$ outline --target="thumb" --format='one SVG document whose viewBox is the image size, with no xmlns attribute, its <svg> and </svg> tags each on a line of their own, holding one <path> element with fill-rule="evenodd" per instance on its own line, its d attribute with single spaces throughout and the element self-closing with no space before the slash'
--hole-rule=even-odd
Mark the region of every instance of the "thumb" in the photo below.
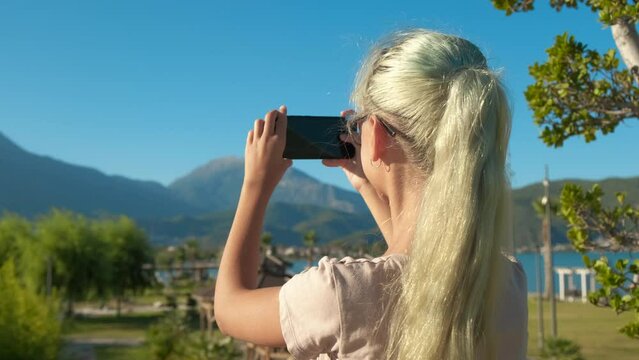
<svg viewBox="0 0 639 360">
<path fill-rule="evenodd" d="M 322 162 L 325 166 L 330 167 L 343 167 L 346 165 L 346 161 L 343 159 L 322 159 Z"/>
<path fill-rule="evenodd" d="M 286 168 L 290 168 L 293 164 L 293 161 L 290 159 L 285 159 L 285 164 Z"/>
</svg>

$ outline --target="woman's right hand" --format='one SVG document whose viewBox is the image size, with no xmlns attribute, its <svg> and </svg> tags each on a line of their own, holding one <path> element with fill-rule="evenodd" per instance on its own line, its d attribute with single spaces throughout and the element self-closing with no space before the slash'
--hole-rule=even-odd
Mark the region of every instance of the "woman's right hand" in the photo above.
<svg viewBox="0 0 639 360">
<path fill-rule="evenodd" d="M 356 191 L 360 192 L 363 187 L 369 184 L 369 182 L 364 173 L 361 159 L 361 146 L 354 142 L 351 136 L 346 134 L 340 135 L 340 139 L 345 142 L 351 143 L 356 149 L 354 157 L 349 159 L 323 159 L 322 163 L 329 167 L 341 167 L 350 182 Z M 340 116 L 346 117 L 353 113 L 353 110 L 341 111 Z"/>
</svg>

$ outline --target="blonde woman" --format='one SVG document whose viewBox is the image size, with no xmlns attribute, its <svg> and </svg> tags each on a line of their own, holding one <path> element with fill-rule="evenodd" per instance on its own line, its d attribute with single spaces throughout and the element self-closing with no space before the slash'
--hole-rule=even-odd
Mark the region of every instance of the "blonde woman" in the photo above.
<svg viewBox="0 0 639 360">
<path fill-rule="evenodd" d="M 388 246 L 386 254 L 376 259 L 322 258 L 316 266 L 297 275 L 282 287 L 255 289 L 259 252 L 259 238 L 268 199 L 291 162 L 282 158 L 285 141 L 286 107 L 270 112 L 249 131 L 246 146 L 245 178 L 237 210 L 220 265 L 215 298 L 215 312 L 220 330 L 236 338 L 270 346 L 286 346 L 296 359 L 525 359 L 527 338 L 526 280 L 521 266 L 504 252 L 511 242 L 510 193 L 506 162 L 511 123 L 507 98 L 498 77 L 487 66 L 485 58 L 474 44 L 459 37 L 418 29 L 394 34 L 371 51 L 360 71 L 351 97 L 357 111 L 342 113 L 349 118 L 351 132 L 344 140 L 355 144 L 357 152 L 355 159 L 324 161 L 326 166 L 340 166 L 367 204 Z"/>
</svg>

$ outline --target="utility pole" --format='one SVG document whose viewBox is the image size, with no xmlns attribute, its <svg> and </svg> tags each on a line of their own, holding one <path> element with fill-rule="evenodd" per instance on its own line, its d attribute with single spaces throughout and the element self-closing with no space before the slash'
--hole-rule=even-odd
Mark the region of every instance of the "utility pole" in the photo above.
<svg viewBox="0 0 639 360">
<path fill-rule="evenodd" d="M 545 214 L 543 224 L 544 246 L 545 260 L 546 284 L 547 295 L 550 301 L 551 323 L 551 334 L 553 338 L 557 338 L 556 304 L 554 286 L 553 257 L 552 242 L 550 228 L 551 230 L 550 207 L 550 194 L 549 185 L 550 187 L 548 164 L 545 167 L 545 175 L 543 183 L 544 187 L 544 196 L 542 199 L 542 203 L 545 207 Z"/>
</svg>

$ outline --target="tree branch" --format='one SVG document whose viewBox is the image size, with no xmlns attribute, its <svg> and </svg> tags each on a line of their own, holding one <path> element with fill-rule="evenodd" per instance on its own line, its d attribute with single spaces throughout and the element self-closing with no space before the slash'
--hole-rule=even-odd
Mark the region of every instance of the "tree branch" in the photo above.
<svg viewBox="0 0 639 360">
<path fill-rule="evenodd" d="M 618 19 L 616 23 L 611 26 L 611 29 L 614 40 L 617 47 L 625 64 L 632 74 L 632 75 L 639 86 L 639 36 L 634 22 L 626 19 Z"/>
</svg>

